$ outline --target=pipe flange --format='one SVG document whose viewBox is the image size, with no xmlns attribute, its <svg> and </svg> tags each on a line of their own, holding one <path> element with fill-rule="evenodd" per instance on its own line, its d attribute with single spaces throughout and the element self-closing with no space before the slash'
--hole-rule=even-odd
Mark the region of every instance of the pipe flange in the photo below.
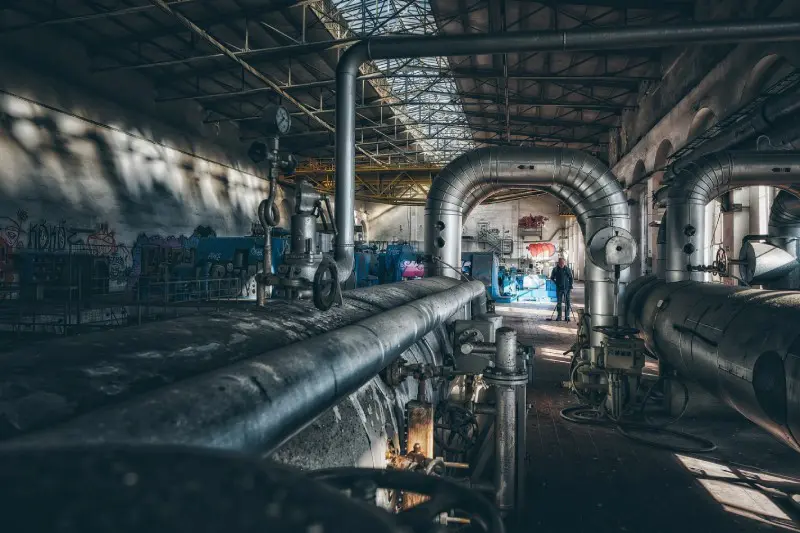
<svg viewBox="0 0 800 533">
<path fill-rule="evenodd" d="M 527 372 L 523 371 L 511 373 L 501 372 L 496 369 L 491 369 L 491 368 L 484 371 L 483 380 L 490 385 L 499 386 L 504 386 L 513 387 L 527 385 L 528 381 L 528 376 Z"/>
</svg>

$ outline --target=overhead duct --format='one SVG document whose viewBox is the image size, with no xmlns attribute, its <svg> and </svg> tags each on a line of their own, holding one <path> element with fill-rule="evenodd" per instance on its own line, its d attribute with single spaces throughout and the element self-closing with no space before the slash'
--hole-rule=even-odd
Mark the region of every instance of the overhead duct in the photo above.
<svg viewBox="0 0 800 533">
<path fill-rule="evenodd" d="M 666 281 L 671 282 L 687 280 L 704 281 L 705 274 L 695 268 L 703 265 L 703 251 L 710 245 L 705 225 L 705 207 L 710 201 L 735 188 L 747 186 L 773 186 L 790 190 L 793 183 L 800 182 L 800 154 L 791 152 L 720 152 L 703 157 L 669 173 L 666 203 L 669 215 L 667 219 L 667 248 Z"/>
<path fill-rule="evenodd" d="M 307 302 L 272 301 L 267 308 L 234 308 L 203 316 L 193 316 L 50 342 L 45 349 L 34 345 L 0 355 L 0 440 L 39 442 L 142 442 L 181 443 L 264 452 L 276 446 L 327 408 L 362 386 L 407 349 L 405 357 L 425 361 L 431 351 L 443 352 L 446 348 L 427 338 L 423 348 L 411 347 L 458 312 L 484 297 L 485 289 L 481 282 L 462 283 L 448 278 L 433 278 L 347 291 L 343 307 L 320 313 Z"/>
<path fill-rule="evenodd" d="M 686 156 L 675 162 L 675 168 L 681 168 L 705 155 L 729 149 L 757 136 L 777 129 L 782 130 L 788 126 L 795 127 L 794 115 L 800 112 L 800 94 L 793 92 L 779 95 L 766 101 L 753 112 L 733 125 L 730 130 L 709 140 L 693 150 Z"/>
<path fill-rule="evenodd" d="M 353 212 L 355 200 L 355 109 L 360 65 L 368 60 L 444 56 L 454 56 L 558 50 L 571 51 L 629 48 L 649 48 L 698 43 L 735 43 L 759 41 L 779 42 L 800 40 L 800 21 L 771 19 L 756 21 L 729 21 L 687 26 L 656 26 L 603 29 L 532 32 L 509 32 L 481 35 L 399 36 L 372 37 L 353 45 L 342 56 L 337 66 L 336 83 L 336 146 L 335 150 L 336 186 L 335 201 L 337 236 L 335 253 L 340 279 L 348 277 L 354 263 L 354 227 Z"/>
<path fill-rule="evenodd" d="M 641 331 L 650 350 L 658 355 L 659 360 L 677 370 L 682 376 L 696 381 L 710 392 L 780 440 L 800 452 L 800 334 L 796 326 L 800 321 L 800 303 L 797 292 L 744 289 L 715 284 L 686 281 L 671 284 L 650 276 L 636 280 L 629 285 L 624 302 L 628 323 Z"/>
</svg>

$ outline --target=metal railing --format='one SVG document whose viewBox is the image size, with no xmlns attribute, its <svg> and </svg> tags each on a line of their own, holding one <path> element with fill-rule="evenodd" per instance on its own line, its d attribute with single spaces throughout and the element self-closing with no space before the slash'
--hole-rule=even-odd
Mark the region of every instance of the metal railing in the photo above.
<svg viewBox="0 0 800 533">
<path fill-rule="evenodd" d="M 222 306 L 250 300 L 250 281 L 237 278 L 216 278 L 166 281 L 153 278 L 139 278 L 131 281 L 132 287 L 125 290 L 109 291 L 109 278 L 79 278 L 75 285 L 0 283 L 0 345 L 10 350 L 16 343 L 42 338 L 72 335 L 100 329 L 116 328 L 183 315 L 217 311 Z"/>
</svg>

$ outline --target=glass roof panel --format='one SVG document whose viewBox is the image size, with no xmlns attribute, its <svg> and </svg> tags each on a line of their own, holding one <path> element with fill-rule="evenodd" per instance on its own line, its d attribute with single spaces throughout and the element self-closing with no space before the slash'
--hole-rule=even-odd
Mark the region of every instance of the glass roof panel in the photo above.
<svg viewBox="0 0 800 533">
<path fill-rule="evenodd" d="M 378 69 L 385 74 L 392 94 L 399 101 L 391 106 L 400 123 L 404 125 L 421 150 L 425 162 L 436 163 L 445 163 L 476 146 L 472 133 L 467 121 L 454 79 L 450 76 L 447 58 L 432 58 L 377 60 L 373 62 Z M 347 22 L 350 30 L 360 37 L 390 34 L 406 34 L 429 35 L 439 33 L 428 0 L 332 0 L 334 4 Z"/>
</svg>

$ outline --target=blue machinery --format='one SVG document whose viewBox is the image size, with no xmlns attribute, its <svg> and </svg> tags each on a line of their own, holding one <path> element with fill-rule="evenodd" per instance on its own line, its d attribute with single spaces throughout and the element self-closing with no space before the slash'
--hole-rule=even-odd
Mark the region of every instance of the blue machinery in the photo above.
<svg viewBox="0 0 800 533">
<path fill-rule="evenodd" d="M 355 253 L 355 265 L 354 269 L 355 287 L 363 287 L 400 281 L 404 279 L 414 279 L 424 276 L 424 269 L 417 261 L 419 254 L 410 244 L 389 244 L 385 252 L 379 252 L 374 248 L 363 248 Z"/>
<path fill-rule="evenodd" d="M 521 301 L 549 302 L 556 300 L 556 293 L 554 284 L 544 276 L 527 274 L 517 268 L 500 266 L 497 255 L 493 252 L 462 252 L 462 272 L 474 279 L 482 282 L 488 288 L 492 298 L 497 302 L 506 303 Z M 354 280 L 353 287 L 364 287 L 411 279 L 423 276 L 422 266 L 417 263 L 418 253 L 413 246 L 406 244 L 390 244 L 385 252 L 378 252 L 376 248 L 363 248 L 355 252 Z"/>
<path fill-rule="evenodd" d="M 499 265 L 498 256 L 493 252 L 462 252 L 462 271 L 474 279 L 481 281 L 489 288 L 491 296 L 496 302 L 507 303 L 518 301 L 555 301 L 556 293 L 554 284 L 543 276 L 526 274 L 514 267 L 507 268 Z"/>
</svg>

